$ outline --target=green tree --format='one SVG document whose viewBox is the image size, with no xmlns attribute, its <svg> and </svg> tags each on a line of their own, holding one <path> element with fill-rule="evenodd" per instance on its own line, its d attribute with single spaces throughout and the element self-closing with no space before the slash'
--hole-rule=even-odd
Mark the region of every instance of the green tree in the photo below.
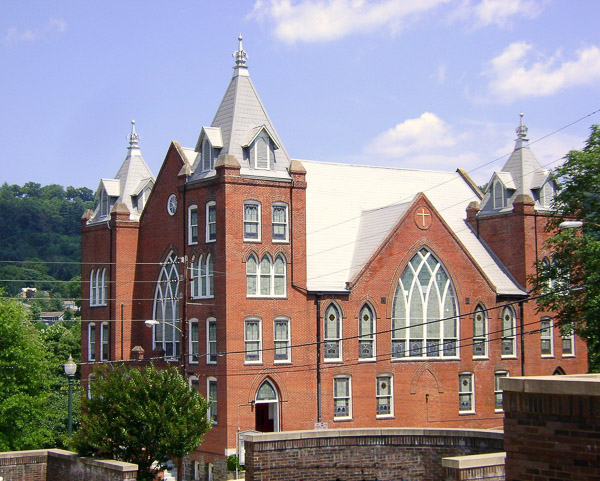
<svg viewBox="0 0 600 481">
<path fill-rule="evenodd" d="M 600 126 L 594 125 L 582 151 L 572 150 L 567 154 L 565 163 L 554 171 L 561 187 L 553 202 L 553 208 L 559 214 L 548 223 L 548 230 L 558 232 L 548 240 L 548 246 L 554 253 L 552 262 L 539 262 L 538 267 L 538 275 L 533 281 L 536 294 L 540 295 L 538 302 L 540 310 L 550 310 L 556 312 L 555 320 L 564 332 L 574 331 L 588 341 L 590 369 L 597 372 L 600 368 Z M 580 229 L 559 229 L 561 221 L 578 219 L 584 223 Z"/>
<path fill-rule="evenodd" d="M 152 365 L 142 369 L 128 368 L 124 366 L 96 369 L 91 399 L 84 399 L 81 429 L 74 436 L 75 447 L 81 455 L 108 457 L 138 464 L 138 481 L 152 480 L 156 472 L 164 468 L 169 459 L 182 457 L 197 447 L 202 441 L 202 437 L 212 426 L 207 416 L 208 402 L 194 390 L 190 389 L 186 381 L 175 368 L 159 370 Z M 156 468 L 151 467 L 156 462 Z"/>
<path fill-rule="evenodd" d="M 0 451 L 31 449 L 44 447 L 52 436 L 51 432 L 43 426 L 49 394 L 49 386 L 50 366 L 46 350 L 38 332 L 28 319 L 23 305 L 15 300 L 0 298 Z"/>
</svg>

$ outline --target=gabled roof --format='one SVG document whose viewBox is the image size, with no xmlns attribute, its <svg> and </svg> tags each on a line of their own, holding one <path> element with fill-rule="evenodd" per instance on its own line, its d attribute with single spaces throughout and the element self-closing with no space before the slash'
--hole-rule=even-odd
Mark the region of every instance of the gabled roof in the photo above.
<svg viewBox="0 0 600 481">
<path fill-rule="evenodd" d="M 138 220 L 142 210 L 133 207 L 132 197 L 136 196 L 148 185 L 153 186 L 155 179 L 153 175 L 143 158 L 138 144 L 139 136 L 135 130 L 135 121 L 132 121 L 132 126 L 129 138 L 128 154 L 118 171 L 114 179 L 102 179 L 96 195 L 99 199 L 100 189 L 104 189 L 110 197 L 117 199 L 110 203 L 123 202 L 129 210 L 131 220 Z M 99 217 L 99 210 L 97 207 L 89 222 L 92 223 L 102 220 Z"/>
<path fill-rule="evenodd" d="M 524 295 L 523 291 L 508 275 L 501 264 L 494 258 L 466 224 L 466 214 L 465 209 L 469 202 L 480 199 L 459 173 L 376 167 L 326 163 L 302 160 L 307 173 L 306 178 L 307 286 L 310 291 L 345 291 L 346 285 L 368 260 L 406 210 L 407 206 L 419 192 L 423 192 L 496 289 L 497 294 L 512 295 Z"/>
<path fill-rule="evenodd" d="M 248 160 L 244 158 L 244 147 L 249 146 L 249 139 L 255 138 L 264 128 L 276 147 L 273 171 L 261 170 L 259 174 L 262 177 L 289 178 L 288 169 L 290 162 L 289 156 L 251 80 L 246 63 L 246 53 L 243 49 L 240 35 L 238 51 L 233 55 L 237 58 L 233 76 L 212 122 L 211 127 L 215 129 L 219 129 L 222 137 L 222 146 L 220 154 L 234 155 L 240 164 L 241 168 L 241 175 L 245 175 L 249 170 L 253 170 Z M 191 179 L 193 180 L 202 174 L 194 172 Z M 203 132 L 208 132 L 207 128 L 203 128 Z M 198 143 L 195 150 L 199 150 Z"/>
<path fill-rule="evenodd" d="M 528 143 L 527 134 L 528 129 L 523 123 L 523 114 L 521 114 L 521 121 L 519 126 L 516 130 L 517 136 L 514 149 L 504 166 L 500 172 L 494 172 L 491 183 L 496 175 L 508 189 L 512 189 L 506 203 L 506 207 L 501 211 L 508 211 L 512 209 L 512 202 L 520 195 L 526 195 L 535 200 L 535 208 L 538 210 L 544 210 L 548 208 L 539 204 L 538 195 L 536 191 L 542 186 L 550 174 L 549 170 L 543 169 L 541 165 L 530 148 Z M 494 209 L 491 184 L 481 203 L 481 209 L 480 214 L 484 215 L 499 211 Z M 505 179 L 512 179 L 509 181 Z"/>
<path fill-rule="evenodd" d="M 222 136 L 221 129 L 217 127 L 202 127 L 202 129 L 195 150 L 200 153 L 201 147 L 205 136 L 208 138 L 213 148 L 223 148 L 223 140 Z"/>
</svg>

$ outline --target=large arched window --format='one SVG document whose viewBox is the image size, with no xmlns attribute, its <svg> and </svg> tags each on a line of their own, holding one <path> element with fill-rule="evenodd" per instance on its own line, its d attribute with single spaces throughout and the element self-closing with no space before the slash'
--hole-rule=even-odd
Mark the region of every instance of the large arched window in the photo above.
<svg viewBox="0 0 600 481">
<path fill-rule="evenodd" d="M 155 292 L 153 318 L 160 323 L 153 327 L 153 350 L 163 350 L 167 357 L 179 356 L 179 332 L 180 327 L 179 312 L 179 264 L 176 255 L 172 252 L 163 264 L 159 276 Z"/>
<path fill-rule="evenodd" d="M 392 316 L 392 358 L 412 357 L 423 358 L 448 358 L 457 357 L 458 325 L 458 309 L 455 292 L 450 278 L 437 258 L 427 248 L 421 248 L 413 257 L 404 270 L 399 280 L 394 297 Z"/>
<path fill-rule="evenodd" d="M 206 257 L 201 256 L 196 260 L 192 260 L 191 267 L 191 295 L 195 298 L 201 298 L 214 297 L 214 265 L 212 257 L 209 253 Z"/>
</svg>

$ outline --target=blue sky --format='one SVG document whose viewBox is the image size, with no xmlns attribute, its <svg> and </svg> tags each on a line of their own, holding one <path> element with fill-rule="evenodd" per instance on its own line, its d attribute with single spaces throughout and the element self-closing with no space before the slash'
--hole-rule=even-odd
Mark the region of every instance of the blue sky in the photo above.
<svg viewBox="0 0 600 481">
<path fill-rule="evenodd" d="M 243 33 L 251 77 L 288 152 L 293 158 L 399 167 L 451 170 L 464 167 L 480 185 L 488 180 L 493 169 L 500 169 L 513 146 L 521 111 L 533 141 L 575 122 L 531 146 L 542 164 L 554 168 L 570 148 L 581 148 L 593 123 L 600 123 L 600 85 L 600 4 L 595 0 L 418 0 L 368 0 L 128 1 L 0 1 L 0 93 L 1 97 L 0 140 L 2 147 L 0 182 L 22 184 L 29 181 L 96 188 L 100 178 L 113 178 L 125 157 L 131 118 L 135 119 L 144 158 L 156 176 L 172 139 L 187 147 L 194 146 L 202 126 L 210 124 L 231 77 L 238 34 Z"/>
</svg>

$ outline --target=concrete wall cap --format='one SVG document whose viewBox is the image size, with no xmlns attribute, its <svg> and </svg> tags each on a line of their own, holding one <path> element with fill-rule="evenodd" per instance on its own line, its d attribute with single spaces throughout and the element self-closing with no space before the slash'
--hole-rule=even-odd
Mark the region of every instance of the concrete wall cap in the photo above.
<svg viewBox="0 0 600 481">
<path fill-rule="evenodd" d="M 580 375 L 546 376 L 524 377 L 508 377 L 501 379 L 501 388 L 505 391 L 538 394 L 546 394 L 588 396 L 600 397 L 600 374 L 582 374 Z"/>
<path fill-rule="evenodd" d="M 505 465 L 506 452 L 502 452 L 498 453 L 481 454 L 464 456 L 450 457 L 442 459 L 442 466 L 445 467 L 458 469 L 475 468 L 479 468 L 491 466 Z"/>
</svg>

